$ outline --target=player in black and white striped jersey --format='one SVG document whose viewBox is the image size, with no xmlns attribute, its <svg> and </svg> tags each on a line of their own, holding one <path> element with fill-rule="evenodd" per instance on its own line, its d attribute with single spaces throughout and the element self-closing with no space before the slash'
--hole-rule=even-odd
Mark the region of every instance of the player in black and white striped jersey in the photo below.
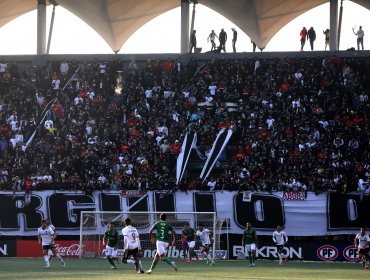
<svg viewBox="0 0 370 280">
<path fill-rule="evenodd" d="M 131 225 L 131 219 L 126 217 L 125 221 L 126 227 L 125 226 L 122 230 L 122 234 L 124 239 L 124 257 L 122 258 L 122 262 L 127 263 L 128 263 L 128 258 L 129 256 L 133 256 L 137 273 L 144 273 L 144 271 L 142 267 L 142 264 L 139 257 L 142 255 L 142 251 L 140 239 L 139 234 L 136 228 L 132 226 Z"/>
<path fill-rule="evenodd" d="M 283 265 L 282 264 L 282 260 L 285 259 L 286 262 L 288 259 L 288 255 L 285 255 L 284 252 L 284 245 L 288 242 L 288 238 L 285 232 L 286 231 L 283 231 L 281 226 L 279 225 L 278 225 L 276 230 L 273 233 L 272 238 L 276 245 L 278 253 L 279 259 L 279 266 Z"/>
<path fill-rule="evenodd" d="M 368 260 L 369 248 L 370 242 L 370 238 L 368 234 L 366 234 L 366 230 L 364 226 L 360 229 L 360 233 L 357 234 L 355 238 L 355 244 L 357 251 L 358 249 L 359 256 L 359 260 L 362 264 L 365 270 L 368 270 L 368 265 L 367 267 L 366 263 Z"/>
<path fill-rule="evenodd" d="M 41 222 L 41 226 L 38 230 L 38 240 L 41 245 L 42 243 L 42 249 L 45 262 L 46 268 L 50 268 L 50 263 L 49 259 L 48 250 L 50 249 L 55 256 L 61 261 L 63 267 L 65 267 L 65 263 L 62 257 L 56 251 L 54 241 L 55 237 L 55 233 L 52 228 L 48 226 L 48 221 L 46 220 L 42 220 Z"/>
<path fill-rule="evenodd" d="M 202 243 L 201 250 L 202 254 L 206 257 L 207 261 L 207 265 L 209 261 L 211 262 L 210 266 L 214 265 L 215 263 L 213 259 L 209 256 L 209 250 L 212 242 L 211 241 L 211 234 L 210 230 L 206 229 L 202 224 L 199 224 L 196 232 L 196 236 L 198 236 Z"/>
<path fill-rule="evenodd" d="M 56 235 L 56 230 L 54 225 L 52 224 L 51 224 L 50 220 L 46 219 L 48 227 L 49 227 L 54 231 L 55 237 Z M 52 256 L 55 256 L 50 248 L 48 251 L 49 262 L 51 260 Z M 53 239 L 53 243 L 55 246 L 55 243 Z"/>
</svg>

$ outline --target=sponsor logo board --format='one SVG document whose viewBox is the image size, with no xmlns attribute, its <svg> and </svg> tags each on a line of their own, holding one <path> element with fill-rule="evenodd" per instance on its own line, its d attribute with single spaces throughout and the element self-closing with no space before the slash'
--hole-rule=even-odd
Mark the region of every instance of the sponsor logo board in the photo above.
<svg viewBox="0 0 370 280">
<path fill-rule="evenodd" d="M 0 257 L 15 257 L 16 255 L 16 241 L 14 240 L 0 240 Z"/>
<path fill-rule="evenodd" d="M 323 245 L 317 249 L 317 257 L 322 260 L 325 261 L 331 261 L 335 260 L 338 256 L 339 255 L 338 250 L 337 248 L 331 245 Z"/>
<path fill-rule="evenodd" d="M 343 252 L 343 256 L 346 260 L 351 261 L 357 261 L 359 260 L 358 251 L 354 245 L 352 245 L 344 248 Z"/>
<path fill-rule="evenodd" d="M 42 257 L 42 248 L 40 244 L 35 240 L 18 240 L 16 248 L 16 257 Z M 55 247 L 57 251 L 62 257 L 73 258 L 78 258 L 81 250 L 79 242 L 78 240 L 68 241 L 59 240 L 55 242 Z"/>
</svg>

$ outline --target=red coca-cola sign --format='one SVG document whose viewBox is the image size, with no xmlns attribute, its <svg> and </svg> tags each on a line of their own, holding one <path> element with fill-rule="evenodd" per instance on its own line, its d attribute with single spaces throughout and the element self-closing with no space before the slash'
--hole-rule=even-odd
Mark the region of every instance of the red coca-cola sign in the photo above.
<svg viewBox="0 0 370 280">
<path fill-rule="evenodd" d="M 41 244 L 39 244 L 37 240 L 17 240 L 17 252 L 16 257 L 42 257 L 42 248 Z M 57 252 L 63 257 L 72 258 L 78 258 L 80 254 L 81 250 L 80 246 L 79 241 L 75 240 L 57 240 L 55 243 Z"/>
</svg>

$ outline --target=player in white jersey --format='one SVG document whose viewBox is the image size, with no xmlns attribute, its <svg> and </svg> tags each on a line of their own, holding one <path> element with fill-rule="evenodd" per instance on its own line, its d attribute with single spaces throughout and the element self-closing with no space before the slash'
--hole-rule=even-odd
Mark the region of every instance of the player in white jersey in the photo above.
<svg viewBox="0 0 370 280">
<path fill-rule="evenodd" d="M 60 260 L 63 266 L 64 267 L 65 267 L 65 263 L 60 254 L 56 252 L 55 245 L 54 246 L 55 232 L 48 225 L 47 226 L 48 222 L 47 220 L 42 220 L 41 222 L 41 226 L 38 230 L 38 240 L 39 244 L 42 244 L 43 255 L 45 260 L 46 268 L 50 268 L 50 263 L 49 259 L 48 250 L 50 249 L 55 256 Z"/>
<path fill-rule="evenodd" d="M 131 219 L 126 217 L 125 221 L 126 227 L 125 226 L 122 230 L 122 234 L 124 239 L 124 257 L 122 258 L 122 262 L 126 263 L 129 261 L 127 260 L 129 256 L 133 256 L 137 273 L 144 273 L 140 259 L 141 254 L 142 256 L 142 251 L 141 244 L 138 231 L 135 227 L 131 226 Z"/>
<path fill-rule="evenodd" d="M 47 224 L 54 232 L 54 233 L 56 237 L 56 230 L 54 225 L 50 223 L 51 222 L 47 219 L 46 218 Z M 51 259 L 53 255 L 54 257 L 54 255 L 51 249 L 48 250 L 49 262 Z M 53 244 L 55 244 L 54 242 L 53 240 Z"/>
<path fill-rule="evenodd" d="M 207 261 L 207 265 L 209 261 L 211 262 L 210 266 L 214 265 L 215 263 L 213 259 L 209 256 L 209 250 L 212 242 L 211 241 L 211 233 L 209 229 L 204 228 L 202 224 L 199 224 L 196 232 L 196 236 L 200 239 L 202 243 L 201 250 L 202 254 L 206 257 Z"/>
<path fill-rule="evenodd" d="M 276 230 L 273 233 L 272 238 L 277 248 L 279 259 L 279 266 L 283 265 L 282 264 L 282 260 L 285 259 L 285 261 L 288 261 L 288 255 L 285 255 L 284 252 L 284 245 L 288 242 L 288 238 L 285 232 L 283 231 L 281 226 L 279 225 L 278 225 Z"/>
<path fill-rule="evenodd" d="M 368 270 L 368 265 L 367 267 L 366 263 L 368 260 L 369 247 L 370 243 L 370 238 L 368 234 L 366 234 L 366 230 L 363 226 L 360 230 L 360 233 L 357 234 L 355 238 L 355 244 L 356 248 L 358 251 L 359 255 L 359 259 L 362 263 L 362 267 L 363 266 L 365 270 Z"/>
</svg>

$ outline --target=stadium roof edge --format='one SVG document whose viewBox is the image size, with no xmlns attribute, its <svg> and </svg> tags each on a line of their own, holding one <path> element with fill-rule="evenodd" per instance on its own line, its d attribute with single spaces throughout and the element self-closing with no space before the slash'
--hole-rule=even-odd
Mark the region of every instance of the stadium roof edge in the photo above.
<svg viewBox="0 0 370 280">
<path fill-rule="evenodd" d="M 57 3 L 61 6 L 74 14 L 93 28 L 106 41 L 113 51 L 120 50 L 124 43 L 141 27 L 152 19 L 170 10 L 180 6 L 181 1 L 169 0 L 58 0 Z M 222 1 L 208 0 L 198 0 L 198 2 L 221 14 L 236 24 L 236 26 L 246 33 L 260 48 L 265 47 L 274 35 L 290 21 L 313 8 L 325 3 L 329 2 L 329 0 L 303 0 L 299 1 L 293 0 L 226 0 Z M 37 8 L 37 0 L 1 0 L 0 5 L 1 14 L 0 17 L 0 27 L 14 19 L 24 14 Z M 366 0 L 351 0 L 354 2 L 370 10 L 370 1 Z M 44 0 L 48 5 L 50 1 Z"/>
</svg>

